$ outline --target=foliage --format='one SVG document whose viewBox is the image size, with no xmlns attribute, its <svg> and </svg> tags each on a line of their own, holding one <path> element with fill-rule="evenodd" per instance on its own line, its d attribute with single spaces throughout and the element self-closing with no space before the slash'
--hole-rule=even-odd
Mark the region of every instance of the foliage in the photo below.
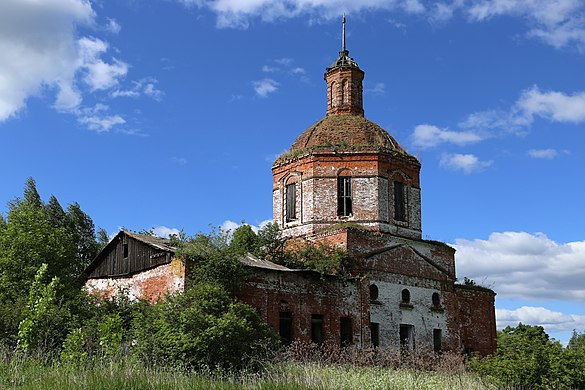
<svg viewBox="0 0 585 390">
<path fill-rule="evenodd" d="M 178 366 L 195 368 L 206 367 L 220 367 L 224 369 L 234 369 L 241 368 L 249 364 L 253 358 L 261 358 L 263 347 L 273 342 L 274 337 L 270 328 L 260 318 L 257 312 L 249 306 L 233 301 L 222 288 L 214 284 L 195 284 L 183 294 L 168 297 L 166 301 L 151 305 L 143 305 L 133 324 L 133 335 L 136 345 L 133 352 L 142 361 L 149 366 Z"/>
<path fill-rule="evenodd" d="M 498 347 L 495 356 L 475 360 L 470 363 L 471 369 L 487 377 L 499 386 L 512 386 L 535 389 L 569 389 L 585 387 L 585 350 L 579 347 L 580 338 L 578 334 L 573 334 L 572 343 L 564 350 L 559 342 L 551 339 L 549 337 L 541 326 L 524 325 L 520 323 L 517 327 L 508 327 L 498 333 Z"/>
<path fill-rule="evenodd" d="M 51 310 L 56 309 L 55 315 L 67 315 L 69 302 L 75 301 L 82 284 L 80 273 L 97 253 L 98 247 L 95 236 L 95 230 L 93 222 L 89 216 L 83 212 L 77 203 L 68 206 L 65 212 L 54 195 L 50 197 L 48 203 L 44 204 L 37 190 L 35 181 L 30 177 L 26 182 L 22 197 L 8 202 L 8 211 L 6 217 L 0 217 L 0 295 L 0 345 L 14 347 L 17 339 L 18 326 L 24 318 L 27 302 L 27 298 L 37 272 L 42 264 L 46 264 L 46 279 L 58 278 L 60 282 L 58 292 L 67 301 L 62 304 L 51 306 Z"/>
<path fill-rule="evenodd" d="M 312 269 L 322 274 L 335 274 L 347 276 L 355 269 L 355 265 L 348 253 L 343 250 L 329 246 L 323 243 L 313 243 L 304 241 L 289 251 L 285 261 L 287 266 L 291 268 L 299 268 Z"/>
<path fill-rule="evenodd" d="M 241 256 L 240 252 L 233 249 L 229 243 L 229 236 L 226 232 L 219 230 L 213 230 L 209 235 L 199 233 L 187 239 L 178 247 L 177 256 L 184 258 L 188 261 L 190 271 L 189 278 L 194 283 L 216 283 L 230 291 L 240 282 L 244 274 L 244 268 L 239 260 Z"/>
<path fill-rule="evenodd" d="M 70 313 L 57 304 L 57 288 L 59 284 L 59 277 L 53 277 L 50 283 L 45 284 L 45 280 L 47 275 L 47 264 L 43 264 L 39 269 L 32 284 L 30 289 L 28 303 L 24 312 L 25 318 L 20 322 L 18 333 L 18 348 L 25 353 L 38 352 L 50 352 L 59 344 L 63 336 L 63 327 L 69 322 Z"/>
</svg>

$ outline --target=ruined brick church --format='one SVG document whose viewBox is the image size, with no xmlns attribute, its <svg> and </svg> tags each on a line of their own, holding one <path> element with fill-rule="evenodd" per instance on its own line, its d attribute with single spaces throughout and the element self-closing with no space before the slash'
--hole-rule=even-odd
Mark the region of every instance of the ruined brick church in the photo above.
<svg viewBox="0 0 585 390">
<path fill-rule="evenodd" d="M 487 355 L 496 351 L 496 331 L 494 302 L 495 294 L 491 289 L 456 283 L 454 249 L 444 243 L 421 239 L 421 191 L 419 177 L 421 165 L 415 157 L 407 153 L 386 130 L 364 117 L 362 84 L 364 72 L 346 50 L 344 30 L 342 49 L 334 63 L 326 69 L 327 101 L 326 116 L 305 130 L 292 145 L 289 151 L 278 158 L 273 166 L 273 217 L 286 237 L 301 237 L 314 242 L 323 242 L 345 249 L 360 265 L 363 274 L 355 278 L 343 278 L 333 275 L 322 276 L 311 270 L 292 269 L 249 255 L 241 260 L 248 268 L 250 275 L 236 293 L 238 299 L 256 308 L 260 314 L 280 335 L 285 342 L 297 340 L 322 344 L 354 345 L 361 348 L 379 347 L 438 351 L 450 350 Z M 87 289 L 107 296 L 122 288 L 135 297 L 154 299 L 169 291 L 179 291 L 185 288 L 188 272 L 182 260 L 174 257 L 175 250 L 167 240 L 122 231 L 110 242 L 87 269 Z"/>
</svg>

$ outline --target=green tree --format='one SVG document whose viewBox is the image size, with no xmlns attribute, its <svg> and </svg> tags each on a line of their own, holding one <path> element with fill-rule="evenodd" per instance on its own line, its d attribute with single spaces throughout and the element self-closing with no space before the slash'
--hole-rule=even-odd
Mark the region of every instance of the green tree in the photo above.
<svg viewBox="0 0 585 390">
<path fill-rule="evenodd" d="M 59 283 L 59 278 L 55 277 L 46 285 L 47 273 L 47 264 L 42 264 L 35 276 L 34 280 L 30 288 L 28 302 L 24 312 L 25 316 L 19 325 L 18 336 L 18 348 L 24 352 L 28 353 L 35 352 L 41 353 L 50 351 L 60 344 L 62 339 L 66 333 L 66 326 L 70 320 L 70 313 L 57 303 L 57 291 Z"/>
<path fill-rule="evenodd" d="M 562 352 L 562 345 L 557 341 L 551 340 L 542 327 L 527 325 L 520 323 L 515 327 L 507 327 L 498 333 L 498 347 L 495 355 L 471 363 L 472 369 L 491 378 L 497 385 L 505 387 L 518 387 L 536 389 L 557 388 L 560 382 L 558 367 L 558 361 Z"/>
<path fill-rule="evenodd" d="M 244 223 L 233 232 L 229 246 L 231 251 L 237 255 L 243 256 L 247 253 L 258 255 L 262 244 L 261 240 L 256 233 L 252 230 L 251 226 Z"/>
<path fill-rule="evenodd" d="M 48 279 L 59 277 L 61 291 L 68 300 L 75 298 L 78 294 L 81 286 L 80 272 L 97 253 L 97 245 L 92 220 L 80 208 L 78 204 L 70 205 L 65 212 L 56 198 L 51 196 L 47 205 L 43 203 L 37 190 L 35 181 L 31 178 L 26 180 L 23 197 L 9 201 L 6 217 L 0 217 L 0 293 L 0 343 L 14 346 L 19 324 L 23 318 L 27 297 L 38 269 L 46 263 L 46 275 Z"/>
</svg>

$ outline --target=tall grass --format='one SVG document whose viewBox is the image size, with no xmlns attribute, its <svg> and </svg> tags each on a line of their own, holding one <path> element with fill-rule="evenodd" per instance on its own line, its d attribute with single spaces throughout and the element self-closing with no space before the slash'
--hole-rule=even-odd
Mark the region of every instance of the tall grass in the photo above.
<svg viewBox="0 0 585 390">
<path fill-rule="evenodd" d="M 148 369 L 139 364 L 122 361 L 114 363 L 100 362 L 77 368 L 28 358 L 7 360 L 0 362 L 0 389 L 174 389 L 209 389 L 213 390 L 254 389 L 264 390 L 299 389 L 406 389 L 419 390 L 463 389 L 467 390 L 482 389 L 495 389 L 485 384 L 477 377 L 465 372 L 423 371 L 412 369 L 392 369 L 381 367 L 360 367 L 348 365 L 323 365 L 318 363 L 284 362 L 268 365 L 260 372 L 242 372 L 235 374 L 209 370 L 205 372 L 187 372 L 177 369 Z"/>
</svg>

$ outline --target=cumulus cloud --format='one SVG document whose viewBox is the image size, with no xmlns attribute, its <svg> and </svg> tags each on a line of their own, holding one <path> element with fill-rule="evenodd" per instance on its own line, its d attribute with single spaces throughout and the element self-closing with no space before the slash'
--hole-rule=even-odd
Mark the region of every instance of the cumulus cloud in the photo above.
<svg viewBox="0 0 585 390">
<path fill-rule="evenodd" d="M 27 99 L 37 96 L 54 98 L 53 108 L 60 112 L 75 115 L 78 123 L 92 130 L 106 132 L 127 122 L 121 114 L 106 114 L 108 106 L 102 103 L 93 105 L 85 100 L 96 98 L 103 102 L 104 98 L 125 96 L 132 97 L 143 95 L 160 101 L 163 92 L 156 88 L 156 79 L 144 79 L 134 83 L 133 88 L 123 88 L 122 84 L 131 66 L 120 59 L 111 56 L 109 43 L 95 36 L 79 36 L 78 27 L 88 27 L 96 31 L 118 33 L 121 27 L 115 19 L 107 19 L 107 24 L 100 26 L 96 23 L 97 16 L 89 0 L 46 0 L 42 1 L 20 0 L 2 0 L 0 4 L 0 123 L 18 114 L 26 105 Z M 124 132 L 133 133 L 137 132 L 122 128 Z"/>
<path fill-rule="evenodd" d="M 471 3 L 466 9 L 471 21 L 484 21 L 499 16 L 515 16 L 527 19 L 531 27 L 528 32 L 528 36 L 537 38 L 554 47 L 559 48 L 573 44 L 582 49 L 585 43 L 585 18 L 583 14 L 584 9 L 583 2 L 579 0 L 485 0 Z"/>
<path fill-rule="evenodd" d="M 532 149 L 527 152 L 527 154 L 531 157 L 541 159 L 553 159 L 557 157 L 558 155 L 558 151 L 554 149 Z"/>
<path fill-rule="evenodd" d="M 54 0 L 37 2 L 14 0 L 3 0 L 0 4 L 0 122 L 14 115 L 25 106 L 26 100 L 31 96 L 40 94 L 44 86 L 55 88 L 60 97 L 60 105 L 64 107 L 78 104 L 81 100 L 74 82 L 75 75 L 81 61 L 73 29 L 74 24 L 90 25 L 93 21 L 94 13 L 88 2 L 75 0 Z"/>
<path fill-rule="evenodd" d="M 519 323 L 542 326 L 544 327 L 547 333 L 554 332 L 571 331 L 575 329 L 585 329 L 585 316 L 581 315 L 569 314 L 553 311 L 543 307 L 523 306 L 515 310 L 497 309 L 496 314 L 497 327 L 500 329 L 510 326 L 515 327 Z"/>
<path fill-rule="evenodd" d="M 153 231 L 156 236 L 163 238 L 168 238 L 172 235 L 179 235 L 180 231 L 179 229 L 175 228 L 171 228 L 164 226 L 158 226 L 154 228 L 153 227 Z"/>
<path fill-rule="evenodd" d="M 522 92 L 516 102 L 507 110 L 489 110 L 477 112 L 468 116 L 459 126 L 466 129 L 484 130 L 491 129 L 499 129 L 522 134 L 532 125 L 537 117 L 551 122 L 580 124 L 585 122 L 585 91 L 570 94 L 559 91 L 541 91 L 536 85 Z"/>
<path fill-rule="evenodd" d="M 585 92 L 576 93 L 571 95 L 556 91 L 541 92 L 536 85 L 530 89 L 523 92 L 521 96 L 514 106 L 518 116 L 525 119 L 527 123 L 531 123 L 536 115 L 552 122 L 577 123 L 581 123 L 585 121 Z"/>
<path fill-rule="evenodd" d="M 479 159 L 479 158 L 472 154 L 453 154 L 445 153 L 441 155 L 439 163 L 440 166 L 446 169 L 457 171 L 461 171 L 466 174 L 469 174 L 483 171 L 492 165 L 493 161 L 483 161 Z"/>
<path fill-rule="evenodd" d="M 497 232 L 491 234 L 487 240 L 476 239 L 472 240 L 457 239 L 453 246 L 457 249 L 456 258 L 459 275 L 469 277 L 476 280 L 483 280 L 497 290 L 498 296 L 531 299 L 553 299 L 573 301 L 581 301 L 585 300 L 585 245 L 585 241 L 570 242 L 565 244 L 559 244 L 548 238 L 545 234 L 539 233 L 532 234 L 524 232 Z"/>
<path fill-rule="evenodd" d="M 442 129 L 436 126 L 425 124 L 417 125 L 413 133 L 413 146 L 423 149 L 434 147 L 442 143 L 451 143 L 459 145 L 464 145 L 481 141 L 483 137 L 476 133 L 468 131 L 451 131 L 447 129 Z"/>
<path fill-rule="evenodd" d="M 253 82 L 253 86 L 256 93 L 260 97 L 264 98 L 273 93 L 276 92 L 280 84 L 274 80 L 269 78 L 266 78 L 261 80 Z"/>
</svg>

